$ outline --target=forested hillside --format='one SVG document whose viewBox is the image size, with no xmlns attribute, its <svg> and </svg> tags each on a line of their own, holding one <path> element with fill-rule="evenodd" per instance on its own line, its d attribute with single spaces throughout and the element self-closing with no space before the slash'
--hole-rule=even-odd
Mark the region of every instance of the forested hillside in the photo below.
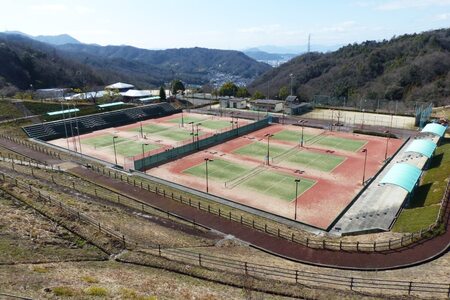
<svg viewBox="0 0 450 300">
<path fill-rule="evenodd" d="M 35 88 L 62 86 L 83 86 L 87 84 L 93 85 L 104 84 L 103 79 L 90 68 L 66 58 L 49 45 L 18 35 L 0 34 L 0 89 L 6 87 L 13 87 L 21 89 L 29 89 L 31 84 Z"/>
<path fill-rule="evenodd" d="M 290 74 L 293 75 L 292 85 L 295 93 L 304 99 L 311 99 L 315 95 L 327 95 L 337 97 L 401 100 L 406 101 L 432 101 L 436 104 L 450 104 L 450 29 L 442 29 L 419 34 L 405 35 L 382 41 L 367 41 L 360 44 L 351 44 L 331 53 L 310 53 L 297 57 L 275 69 L 269 71 L 254 81 L 250 86 L 251 91 L 259 90 L 265 93 L 269 85 L 272 97 L 276 96 L 281 87 L 290 88 L 291 80 Z"/>
</svg>

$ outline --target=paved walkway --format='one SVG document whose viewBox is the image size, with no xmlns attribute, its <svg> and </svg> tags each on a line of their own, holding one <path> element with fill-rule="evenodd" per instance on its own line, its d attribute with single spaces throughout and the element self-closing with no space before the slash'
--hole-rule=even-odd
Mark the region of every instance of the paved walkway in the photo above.
<svg viewBox="0 0 450 300">
<path fill-rule="evenodd" d="M 113 179 L 108 177 L 102 176 L 84 167 L 78 166 L 70 170 L 75 174 L 109 188 L 116 189 L 127 195 L 169 211 L 208 227 L 233 236 L 247 242 L 257 248 L 270 253 L 303 263 L 337 268 L 367 270 L 379 270 L 390 269 L 414 265 L 431 260 L 438 256 L 447 252 L 450 246 L 450 231 L 448 230 L 442 235 L 401 249 L 372 253 L 350 252 L 313 249 L 275 237 L 253 229 L 239 223 L 231 221 L 163 197 L 150 192 Z M 16 151 L 37 160 L 55 164 L 55 159 L 47 155 L 32 150 L 24 146 L 15 144 Z M 450 221 L 450 207 L 448 205 L 444 217 L 447 229 Z M 0 144 L 4 144 L 5 140 L 0 139 Z"/>
</svg>

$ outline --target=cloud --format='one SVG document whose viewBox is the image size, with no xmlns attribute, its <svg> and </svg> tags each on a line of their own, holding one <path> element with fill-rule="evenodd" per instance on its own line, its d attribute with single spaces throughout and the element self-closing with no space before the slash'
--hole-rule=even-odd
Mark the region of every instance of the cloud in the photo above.
<svg viewBox="0 0 450 300">
<path fill-rule="evenodd" d="M 441 14 L 435 15 L 433 18 L 434 20 L 439 21 L 450 20 L 450 13 L 443 13 Z"/>
<path fill-rule="evenodd" d="M 375 6 L 375 9 L 380 10 L 388 11 L 393 10 L 397 10 L 415 8 L 421 8 L 433 6 L 445 6 L 450 5 L 450 0 L 392 0 L 394 1 L 389 1 L 379 5 Z"/>
</svg>

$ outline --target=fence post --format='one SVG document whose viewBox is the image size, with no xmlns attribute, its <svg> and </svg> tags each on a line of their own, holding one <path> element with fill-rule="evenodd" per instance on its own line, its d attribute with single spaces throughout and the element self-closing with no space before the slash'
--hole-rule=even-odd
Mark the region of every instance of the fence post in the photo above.
<svg viewBox="0 0 450 300">
<path fill-rule="evenodd" d="M 98 225 L 98 230 L 101 231 L 101 226 L 99 222 Z"/>
<path fill-rule="evenodd" d="M 339 250 L 342 250 L 342 240 L 340 240 L 339 245 Z"/>
<path fill-rule="evenodd" d="M 264 224 L 264 230 L 266 234 L 267 232 L 267 224 Z"/>
<path fill-rule="evenodd" d="M 295 270 L 295 282 L 298 283 L 298 270 Z"/>
<path fill-rule="evenodd" d="M 326 242 L 325 238 L 322 242 L 322 245 L 323 249 L 326 249 Z"/>
<path fill-rule="evenodd" d="M 373 246 L 373 251 L 376 252 L 376 241 L 374 241 Z"/>
<path fill-rule="evenodd" d="M 447 296 L 450 298 L 450 284 L 449 284 Z"/>
<path fill-rule="evenodd" d="M 122 235 L 123 247 L 124 249 L 126 246 L 125 237 L 126 236 Z"/>
<path fill-rule="evenodd" d="M 243 221 L 243 218 L 241 214 L 240 218 L 240 222 L 242 225 Z"/>
<path fill-rule="evenodd" d="M 256 221 L 252 220 L 252 227 L 255 228 L 255 222 Z"/>
<path fill-rule="evenodd" d="M 388 244 L 388 249 L 391 250 L 391 239 L 389 239 Z"/>
<path fill-rule="evenodd" d="M 351 277 L 350 285 L 350 289 L 353 290 L 354 279 L 355 278 Z"/>
<path fill-rule="evenodd" d="M 201 257 L 201 253 L 199 253 L 198 256 L 199 266 L 202 266 Z"/>
<path fill-rule="evenodd" d="M 357 241 L 356 244 L 356 250 L 359 251 L 359 241 Z"/>
<path fill-rule="evenodd" d="M 404 238 L 402 235 L 401 240 L 401 246 L 403 246 L 403 242 Z"/>
<path fill-rule="evenodd" d="M 221 211 L 220 207 L 218 211 L 219 213 L 219 218 L 221 215 Z"/>
<path fill-rule="evenodd" d="M 248 273 L 248 271 L 247 262 L 244 262 L 244 265 L 245 275 L 249 274 Z"/>
<path fill-rule="evenodd" d="M 412 282 L 409 282 L 408 291 L 408 295 L 411 295 L 412 286 Z"/>
<path fill-rule="evenodd" d="M 201 210 L 201 204 L 199 200 L 198 203 L 198 209 Z M 231 214 L 231 213 L 230 212 L 230 214 Z"/>
<path fill-rule="evenodd" d="M 208 203 L 208 213 L 210 213 L 210 205 Z M 172 195 L 173 195 L 173 194 L 172 193 Z"/>
<path fill-rule="evenodd" d="M 306 247 L 309 247 L 309 239 L 307 236 L 306 241 Z"/>
<path fill-rule="evenodd" d="M 294 233 L 292 233 L 291 236 L 291 241 L 294 242 Z"/>
<path fill-rule="evenodd" d="M 161 255 L 161 247 L 159 243 L 158 245 L 158 253 L 160 257 Z"/>
</svg>

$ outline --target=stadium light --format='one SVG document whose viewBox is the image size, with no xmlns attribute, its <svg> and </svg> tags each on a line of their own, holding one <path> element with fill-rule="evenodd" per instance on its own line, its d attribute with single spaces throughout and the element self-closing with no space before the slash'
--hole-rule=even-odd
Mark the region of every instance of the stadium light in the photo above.
<svg viewBox="0 0 450 300">
<path fill-rule="evenodd" d="M 388 150 L 388 146 L 390 135 L 390 131 L 386 131 L 387 135 L 386 143 L 385 154 L 385 161 L 387 158 Z"/>
<path fill-rule="evenodd" d="M 308 122 L 309 121 L 303 120 L 298 121 L 299 125 L 300 123 L 302 128 L 301 143 L 301 147 L 305 146 L 304 145 L 304 124 Z"/>
<path fill-rule="evenodd" d="M 181 112 L 181 127 L 184 127 L 184 118 L 183 109 Z"/>
<path fill-rule="evenodd" d="M 115 159 L 115 165 L 117 165 L 117 155 L 116 150 L 115 139 L 119 137 L 117 136 L 113 136 L 112 140 L 113 142 L 114 153 Z"/>
<path fill-rule="evenodd" d="M 208 158 L 204 158 L 205 162 L 205 169 L 206 177 L 205 175 L 206 179 L 206 193 L 209 193 L 208 178 L 208 162 L 213 162 L 214 160 Z"/>
<path fill-rule="evenodd" d="M 270 165 L 269 159 L 270 155 L 270 138 L 274 136 L 273 134 L 266 134 L 265 137 L 267 137 L 267 165 Z"/>
<path fill-rule="evenodd" d="M 145 154 L 144 150 L 144 147 L 149 145 L 147 144 L 149 143 L 143 143 L 142 146 L 142 159 L 146 158 L 145 157 L 144 152 Z"/>
<path fill-rule="evenodd" d="M 363 172 L 362 185 L 364 185 L 365 179 L 366 164 L 367 160 L 367 156 L 368 152 L 367 148 L 366 148 L 361 151 L 364 153 L 365 153 L 364 165 Z"/>
<path fill-rule="evenodd" d="M 142 121 L 144 116 L 142 113 L 140 116 L 139 114 L 140 120 L 140 128 L 141 138 L 143 138 L 143 130 Z"/>
<path fill-rule="evenodd" d="M 295 178 L 296 187 L 296 191 L 295 206 L 295 212 L 294 219 L 297 220 L 297 212 L 298 190 L 298 186 L 301 180 L 300 178 L 296 179 Z"/>
</svg>

